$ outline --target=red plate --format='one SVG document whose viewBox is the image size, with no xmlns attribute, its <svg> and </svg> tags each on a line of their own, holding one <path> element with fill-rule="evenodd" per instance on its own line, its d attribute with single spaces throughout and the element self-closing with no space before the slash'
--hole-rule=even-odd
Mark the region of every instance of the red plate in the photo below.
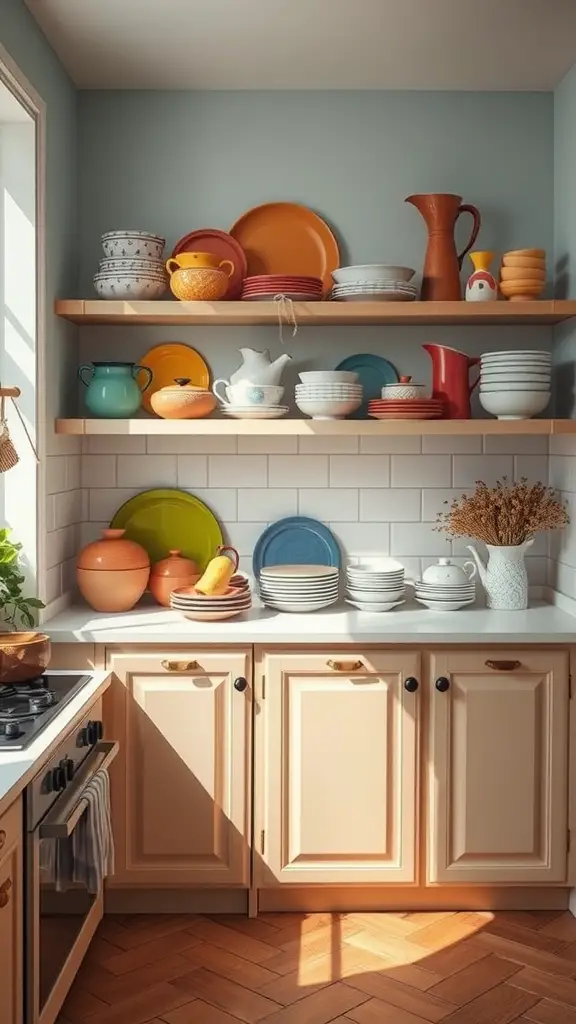
<svg viewBox="0 0 576 1024">
<path fill-rule="evenodd" d="M 296 282 L 300 284 L 307 284 L 316 288 L 322 288 L 322 283 L 320 279 L 308 276 L 294 275 L 258 275 L 254 276 L 248 276 L 245 280 L 245 284 L 264 284 L 281 281 L 284 282 L 288 281 L 292 282 Z"/>
<path fill-rule="evenodd" d="M 321 294 L 321 289 L 312 288 L 308 285 L 301 284 L 298 282 L 286 281 L 288 282 L 269 282 L 264 284 L 252 285 L 244 285 L 242 290 L 251 292 L 256 291 L 260 292 L 264 291 L 268 292 L 272 290 L 283 289 L 289 289 L 295 291 L 305 291 L 311 294 Z"/>
<path fill-rule="evenodd" d="M 209 252 L 223 259 L 231 260 L 235 268 L 234 272 L 230 278 L 228 289 L 224 298 L 226 300 L 239 299 L 242 288 L 242 283 L 247 273 L 247 260 L 245 252 L 233 236 L 221 230 L 207 228 L 193 231 L 179 240 L 174 247 L 172 254 L 173 258 L 184 251 L 201 252 Z"/>
</svg>

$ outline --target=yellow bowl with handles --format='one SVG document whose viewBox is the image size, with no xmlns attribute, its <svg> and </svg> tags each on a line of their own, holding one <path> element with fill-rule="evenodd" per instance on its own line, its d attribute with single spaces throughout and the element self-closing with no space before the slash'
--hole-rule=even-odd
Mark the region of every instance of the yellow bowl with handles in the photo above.
<svg viewBox="0 0 576 1024">
<path fill-rule="evenodd" d="M 167 260 L 166 267 L 170 274 L 181 269 L 213 269 L 223 271 L 230 278 L 235 270 L 235 265 L 231 260 L 225 259 L 221 260 L 217 255 L 205 252 L 183 252 Z"/>
<path fill-rule="evenodd" d="M 175 297 L 182 301 L 218 301 L 224 297 L 228 288 L 229 278 L 223 271 L 216 269 L 201 268 L 197 269 L 183 268 L 172 273 L 170 279 L 170 288 Z"/>
</svg>

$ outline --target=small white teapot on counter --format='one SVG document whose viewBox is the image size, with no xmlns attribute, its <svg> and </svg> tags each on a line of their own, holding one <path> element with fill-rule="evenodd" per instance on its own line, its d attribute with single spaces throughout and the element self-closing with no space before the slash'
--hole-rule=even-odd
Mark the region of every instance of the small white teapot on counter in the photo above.
<svg viewBox="0 0 576 1024">
<path fill-rule="evenodd" d="M 441 586 L 453 586 L 464 585 L 470 582 L 477 574 L 477 568 L 474 562 L 468 561 L 461 567 L 452 563 L 449 558 L 439 558 L 438 563 L 429 567 L 423 572 L 422 577 L 423 582 L 430 584 L 437 584 Z M 470 572 L 465 571 L 467 566 L 472 567 Z"/>
<path fill-rule="evenodd" d="M 269 350 L 259 351 L 241 347 L 240 351 L 243 361 L 241 365 L 230 377 L 230 384 L 234 385 L 243 381 L 249 381 L 253 384 L 262 385 L 279 386 L 285 365 L 290 362 L 292 357 L 286 353 L 281 354 L 276 360 L 271 361 Z"/>
</svg>

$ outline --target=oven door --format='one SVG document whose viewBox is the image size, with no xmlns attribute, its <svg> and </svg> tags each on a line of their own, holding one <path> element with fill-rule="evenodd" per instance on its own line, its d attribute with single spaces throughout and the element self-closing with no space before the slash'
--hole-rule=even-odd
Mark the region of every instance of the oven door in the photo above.
<svg viewBox="0 0 576 1024">
<path fill-rule="evenodd" d="M 71 837 L 87 808 L 84 789 L 97 771 L 110 765 L 119 750 L 118 742 L 99 742 L 82 764 L 75 777 L 34 831 L 28 834 L 26 878 L 28 935 L 27 948 L 26 1024 L 54 1024 L 103 914 L 103 891 L 91 895 L 81 884 L 64 892 L 59 892 L 44 865 L 49 861 L 50 851 L 40 846 Z"/>
</svg>

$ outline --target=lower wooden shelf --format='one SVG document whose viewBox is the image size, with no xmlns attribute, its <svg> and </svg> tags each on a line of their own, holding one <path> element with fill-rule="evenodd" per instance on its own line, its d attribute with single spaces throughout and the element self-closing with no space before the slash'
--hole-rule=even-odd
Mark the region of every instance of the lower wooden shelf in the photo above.
<svg viewBox="0 0 576 1024">
<path fill-rule="evenodd" d="M 462 436 L 495 435 L 552 435 L 576 433 L 576 420 L 536 419 L 503 421 L 494 419 L 403 421 L 352 420 L 324 421 L 300 419 L 254 420 L 205 419 L 191 420 L 167 420 L 146 418 L 126 419 L 56 419 L 55 433 L 69 435 L 191 435 L 237 436 L 242 435 L 283 436 L 328 436 L 445 435 Z"/>
</svg>

